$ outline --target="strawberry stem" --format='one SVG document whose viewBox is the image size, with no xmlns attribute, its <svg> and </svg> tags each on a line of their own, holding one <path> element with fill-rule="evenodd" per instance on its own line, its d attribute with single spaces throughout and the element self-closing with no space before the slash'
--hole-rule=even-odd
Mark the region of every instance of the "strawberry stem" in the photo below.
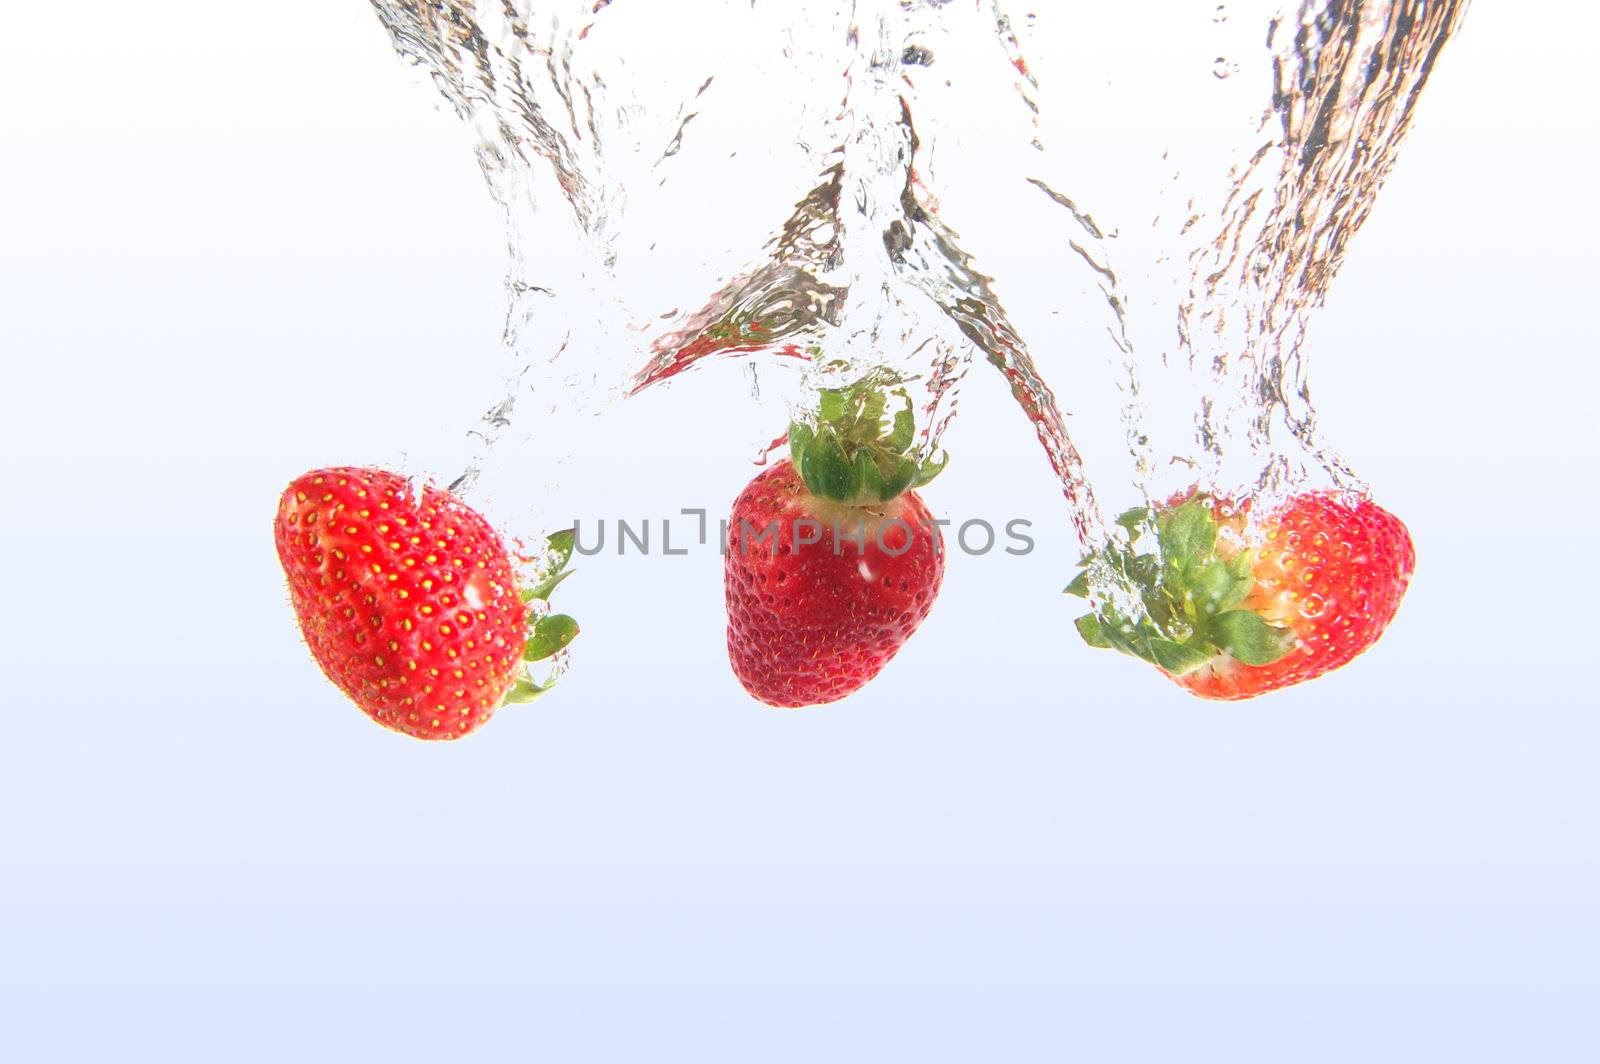
<svg viewBox="0 0 1600 1064">
<path fill-rule="evenodd" d="M 1113 543 L 1083 559 L 1083 571 L 1065 588 L 1065 593 L 1091 600 L 1090 567 L 1104 563 L 1118 579 L 1138 592 L 1143 610 L 1137 619 L 1122 615 L 1112 604 L 1104 603 L 1075 622 L 1080 636 L 1092 647 L 1114 649 L 1152 663 L 1177 677 L 1196 671 L 1222 654 L 1250 667 L 1270 664 L 1284 657 L 1295 646 L 1296 636 L 1290 629 L 1271 625 L 1257 612 L 1242 606 L 1255 590 L 1254 552 L 1219 550 L 1218 528 L 1209 495 L 1196 494 L 1179 504 L 1154 511 L 1138 507 L 1119 516 L 1116 523 L 1127 531 L 1127 549 Z M 1133 548 L 1153 525 L 1159 553 L 1136 552 Z"/>
<path fill-rule="evenodd" d="M 880 368 L 845 387 L 820 391 L 815 425 L 797 421 L 790 425 L 788 438 L 792 463 L 812 495 L 848 505 L 870 505 L 888 502 L 903 492 L 929 483 L 947 466 L 947 453 L 937 460 L 919 460 L 912 448 L 916 437 L 915 407 L 900 377 Z M 901 404 L 890 414 L 891 398 Z"/>
<path fill-rule="evenodd" d="M 523 602 L 530 604 L 527 626 L 527 635 L 521 655 L 524 662 L 531 663 L 548 660 L 565 649 L 579 634 L 580 629 L 577 621 L 566 614 L 537 615 L 531 605 L 536 601 L 548 602 L 553 592 L 573 571 L 567 568 L 574 550 L 575 530 L 567 529 L 548 536 L 546 557 L 536 584 L 520 592 Z M 502 705 L 525 704 L 533 701 L 545 694 L 555 685 L 557 674 L 553 674 L 542 684 L 535 682 L 527 672 L 518 677 L 502 699 Z"/>
</svg>

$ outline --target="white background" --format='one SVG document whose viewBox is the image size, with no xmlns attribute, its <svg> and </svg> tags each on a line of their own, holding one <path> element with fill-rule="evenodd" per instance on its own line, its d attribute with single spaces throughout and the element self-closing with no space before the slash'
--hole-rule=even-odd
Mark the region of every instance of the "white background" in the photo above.
<svg viewBox="0 0 1600 1064">
<path fill-rule="evenodd" d="M 995 377 L 971 381 L 939 504 L 968 514 L 1030 514 L 1047 527 L 1033 556 L 954 560 L 938 610 L 879 682 L 837 708 L 785 715 L 749 703 L 726 670 L 716 556 L 591 559 L 563 592 L 586 628 L 564 688 L 458 745 L 422 745 L 377 730 L 319 676 L 296 637 L 269 536 L 277 491 L 303 468 L 393 456 L 398 426 L 466 424 L 484 401 L 450 366 L 497 366 L 504 240 L 461 131 L 400 65 L 364 4 L 283 0 L 267 5 L 10 4 L 0 28 L 0 423 L 5 479 L 0 682 L 0 1055 L 17 1060 L 539 1059 L 556 1061 L 863 1060 L 1585 1061 L 1600 1053 L 1591 1011 L 1600 983 L 1590 541 L 1596 515 L 1592 6 L 1479 1 L 1442 61 L 1400 164 L 1315 330 L 1323 428 L 1416 535 L 1421 566 L 1389 637 L 1351 669 L 1244 706 L 1200 704 L 1134 663 L 1081 648 L 1058 590 L 1073 558 L 1055 485 Z M 622 416 L 605 492 L 640 515 L 727 502 L 750 471 L 747 453 L 727 454 L 703 401 L 721 386 L 711 374 Z M 632 432 L 671 423 L 640 462 Z"/>
</svg>

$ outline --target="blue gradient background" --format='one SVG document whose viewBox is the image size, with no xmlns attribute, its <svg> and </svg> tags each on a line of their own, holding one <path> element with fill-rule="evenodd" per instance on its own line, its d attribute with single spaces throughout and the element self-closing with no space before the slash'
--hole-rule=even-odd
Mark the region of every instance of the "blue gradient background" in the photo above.
<svg viewBox="0 0 1600 1064">
<path fill-rule="evenodd" d="M 1590 5 L 1479 3 L 1443 60 L 1408 148 L 1316 329 L 1318 399 L 1328 434 L 1415 532 L 1422 568 L 1391 635 L 1354 668 L 1256 704 L 1206 706 L 1129 663 L 1078 646 L 1057 591 L 1075 553 L 1049 473 L 996 378 L 971 380 L 940 504 L 962 513 L 1053 522 L 1030 557 L 960 559 L 934 617 L 879 683 L 839 708 L 793 715 L 762 710 L 739 693 L 722 655 L 716 556 L 587 560 L 569 591 L 587 626 L 571 683 L 543 704 L 502 714 L 481 737 L 441 748 L 378 731 L 318 675 L 294 634 L 268 529 L 277 490 L 303 467 L 390 454 L 393 417 L 465 425 L 487 393 L 427 376 L 440 350 L 496 373 L 504 245 L 456 124 L 410 83 L 364 5 L 293 0 L 236 11 L 187 0 L 162 11 L 105 3 L 10 11 L 0 42 L 0 328 L 6 609 L 0 619 L 0 1055 L 9 1060 L 1092 1061 L 1591 1061 L 1599 1058 L 1600 932 L 1590 534 L 1595 525 L 1593 111 Z M 639 404 L 630 431 L 675 431 L 674 479 L 616 453 L 603 493 L 640 515 L 725 504 L 750 470 L 708 424 L 675 425 L 686 396 L 718 394 L 708 380 Z M 322 392 L 358 384 L 375 358 L 395 369 L 353 412 Z"/>
</svg>

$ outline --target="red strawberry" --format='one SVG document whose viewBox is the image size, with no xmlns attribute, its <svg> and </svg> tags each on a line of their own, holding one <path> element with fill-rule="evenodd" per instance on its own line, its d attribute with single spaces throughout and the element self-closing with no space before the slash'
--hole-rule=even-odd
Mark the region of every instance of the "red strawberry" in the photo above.
<svg viewBox="0 0 1600 1064">
<path fill-rule="evenodd" d="M 735 674 L 751 696 L 776 707 L 796 707 L 837 701 L 862 687 L 888 663 L 929 613 L 940 586 L 944 565 L 942 539 L 924 503 L 910 487 L 928 482 L 943 466 L 921 465 L 908 455 L 914 433 L 909 397 L 905 407 L 884 433 L 887 376 L 877 375 L 846 389 L 824 391 L 819 426 L 792 425 L 789 432 L 790 456 L 755 477 L 733 504 L 725 566 L 729 656 Z"/>
<path fill-rule="evenodd" d="M 1132 623 L 1108 605 L 1078 621 L 1079 631 L 1090 645 L 1114 648 L 1155 663 L 1194 694 L 1210 699 L 1241 700 L 1308 680 L 1342 666 L 1375 643 L 1395 616 L 1414 569 L 1414 549 L 1404 523 L 1369 500 L 1326 492 L 1295 495 L 1263 519 L 1253 534 L 1246 529 L 1249 506 L 1198 494 L 1159 508 L 1154 516 L 1162 557 L 1108 548 L 1097 556 L 1125 576 L 1140 592 L 1148 618 Z M 1119 519 L 1135 541 L 1152 522 L 1146 510 L 1135 510 Z M 1067 591 L 1088 595 L 1087 570 Z"/>
<path fill-rule="evenodd" d="M 275 523 L 275 539 L 301 629 L 313 656 L 326 675 L 375 721 L 421 739 L 454 739 L 477 729 L 505 702 L 527 701 L 544 690 L 528 680 L 523 660 L 550 656 L 576 634 L 576 624 L 564 616 L 543 617 L 530 628 L 529 598 L 546 596 L 570 553 L 570 534 L 551 537 L 556 561 L 543 585 L 519 596 L 513 561 L 501 539 L 485 519 L 450 494 L 427 485 L 417 492 L 406 478 L 379 470 L 344 467 L 314 471 L 295 480 L 283 494 Z"/>
</svg>

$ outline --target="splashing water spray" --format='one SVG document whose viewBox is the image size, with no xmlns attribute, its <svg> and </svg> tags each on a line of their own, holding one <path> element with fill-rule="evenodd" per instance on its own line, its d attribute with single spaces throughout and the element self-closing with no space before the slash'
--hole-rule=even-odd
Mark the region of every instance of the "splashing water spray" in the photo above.
<svg viewBox="0 0 1600 1064">
<path fill-rule="evenodd" d="M 1242 698 L 1239 667 L 1303 678 L 1349 659 L 1332 626 L 1386 625 L 1410 572 L 1409 543 L 1375 517 L 1362 481 L 1320 436 L 1307 380 L 1308 325 L 1389 171 L 1441 48 L 1461 22 L 1466 0 L 1322 0 L 1146 5 L 1067 2 L 1033 7 L 1010 0 L 678 0 L 371 0 L 400 57 L 426 75 L 467 127 L 509 237 L 508 377 L 447 483 L 466 500 L 489 493 L 506 454 L 571 454 L 610 407 L 708 362 L 737 362 L 758 382 L 760 424 L 815 424 L 820 401 L 877 374 L 908 395 L 916 426 L 908 461 L 933 461 L 975 361 L 997 369 L 1057 474 L 1087 565 L 1071 589 L 1089 601 L 1083 637 L 1151 661 L 1198 693 Z M 1362 566 L 1381 554 L 1397 592 L 1354 596 Z M 538 496 L 560 498 L 555 476 Z"/>
</svg>

